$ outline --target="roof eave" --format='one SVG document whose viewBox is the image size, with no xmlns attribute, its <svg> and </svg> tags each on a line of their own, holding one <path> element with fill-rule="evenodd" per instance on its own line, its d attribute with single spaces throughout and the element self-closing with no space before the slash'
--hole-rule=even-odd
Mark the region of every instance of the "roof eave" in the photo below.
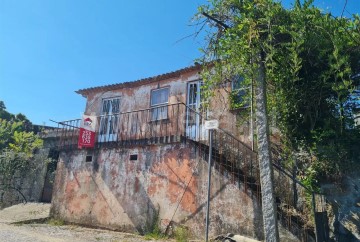
<svg viewBox="0 0 360 242">
<path fill-rule="evenodd" d="M 81 94 L 82 96 L 86 98 L 89 94 L 90 92 L 97 91 L 107 91 L 117 89 L 125 88 L 129 88 L 139 86 L 146 84 L 163 80 L 180 76 L 182 74 L 190 72 L 196 70 L 202 70 L 202 66 L 197 64 L 189 67 L 184 68 L 171 72 L 151 77 L 141 79 L 129 82 L 119 83 L 114 84 L 95 87 L 93 87 L 82 89 L 75 91 L 77 94 Z"/>
</svg>

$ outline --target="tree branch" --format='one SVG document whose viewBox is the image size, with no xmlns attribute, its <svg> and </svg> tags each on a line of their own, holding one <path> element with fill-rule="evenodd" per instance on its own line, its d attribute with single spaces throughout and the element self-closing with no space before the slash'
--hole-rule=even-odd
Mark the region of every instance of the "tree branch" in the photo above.
<svg viewBox="0 0 360 242">
<path fill-rule="evenodd" d="M 215 22 L 221 26 L 225 29 L 231 28 L 229 26 L 219 20 L 204 12 L 201 13 L 201 14 Z"/>
</svg>

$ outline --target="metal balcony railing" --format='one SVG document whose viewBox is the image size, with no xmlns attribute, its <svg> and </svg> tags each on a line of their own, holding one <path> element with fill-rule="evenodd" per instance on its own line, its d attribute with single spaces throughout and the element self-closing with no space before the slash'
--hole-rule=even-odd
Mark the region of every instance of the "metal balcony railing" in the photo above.
<svg viewBox="0 0 360 242">
<path fill-rule="evenodd" d="M 182 103 L 177 103 L 145 109 L 102 116 L 97 117 L 96 146 L 98 147 L 111 145 L 115 146 L 140 145 L 178 142 L 182 141 L 193 143 L 204 160 L 208 161 L 209 148 L 208 134 L 203 125 L 205 120 L 204 116 Z M 311 207 L 315 208 L 314 192 L 308 191 L 304 185 L 280 166 L 274 164 L 274 173 L 275 193 L 277 201 L 278 217 L 280 223 L 302 241 L 314 241 L 314 223 L 311 217 Z M 245 192 L 249 187 L 260 203 L 261 198 L 260 175 L 256 152 L 228 132 L 222 129 L 216 129 L 213 134 L 213 159 L 215 169 L 226 178 L 240 186 L 244 186 Z M 77 148 L 77 144 L 81 119 L 62 121 L 56 129 L 60 150 Z M 305 196 L 314 196 L 306 201 Z M 310 200 L 312 205 L 307 204 Z"/>
<path fill-rule="evenodd" d="M 164 143 L 179 142 L 182 137 L 186 134 L 186 106 L 180 102 L 175 104 L 163 105 L 151 108 L 100 116 L 96 117 L 97 121 L 95 142 L 96 140 L 96 146 L 112 145 L 116 145 L 120 146 L 125 145 Z M 81 119 L 76 119 L 59 122 L 56 136 L 59 138 L 59 144 L 58 146 L 60 150 L 67 149 L 72 149 L 77 147 L 78 138 Z"/>
</svg>

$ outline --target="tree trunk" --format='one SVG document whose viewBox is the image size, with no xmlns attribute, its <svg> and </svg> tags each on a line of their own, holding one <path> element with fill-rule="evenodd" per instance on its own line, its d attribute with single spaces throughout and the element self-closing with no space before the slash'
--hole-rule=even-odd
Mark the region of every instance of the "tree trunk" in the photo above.
<svg viewBox="0 0 360 242">
<path fill-rule="evenodd" d="M 262 207 L 265 241 L 270 242 L 279 242 L 279 237 L 277 221 L 273 181 L 273 172 L 270 154 L 270 148 L 269 135 L 266 104 L 265 69 L 263 56 L 260 53 L 257 57 L 258 67 L 256 75 L 256 120 L 258 140 L 258 158 L 260 170 L 260 178 L 262 198 Z"/>
</svg>

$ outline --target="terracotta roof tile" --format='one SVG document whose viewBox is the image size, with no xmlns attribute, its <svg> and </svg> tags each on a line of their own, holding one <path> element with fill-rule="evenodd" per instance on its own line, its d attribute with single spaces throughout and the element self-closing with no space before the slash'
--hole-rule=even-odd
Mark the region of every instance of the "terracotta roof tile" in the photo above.
<svg viewBox="0 0 360 242">
<path fill-rule="evenodd" d="M 166 73 L 151 77 L 141 79 L 129 82 L 118 83 L 114 84 L 107 85 L 95 87 L 93 87 L 77 90 L 76 93 L 80 94 L 85 97 L 91 92 L 96 91 L 107 91 L 117 89 L 126 88 L 130 88 L 139 86 L 147 84 L 154 82 L 163 80 L 180 76 L 182 74 L 190 72 L 190 71 L 199 70 L 201 69 L 201 65 L 197 64 L 192 66 L 184 68 L 171 72 Z"/>
</svg>

